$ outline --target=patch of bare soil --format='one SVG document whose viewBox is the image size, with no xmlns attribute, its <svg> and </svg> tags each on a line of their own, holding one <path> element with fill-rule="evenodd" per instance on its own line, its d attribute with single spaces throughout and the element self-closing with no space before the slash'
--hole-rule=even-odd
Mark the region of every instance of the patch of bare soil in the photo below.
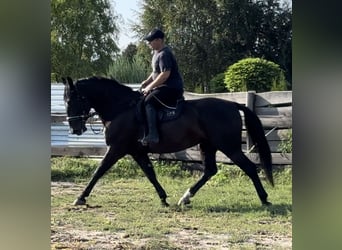
<svg viewBox="0 0 342 250">
<path fill-rule="evenodd" d="M 104 231 L 90 231 L 73 228 L 69 225 L 58 225 L 51 228 L 51 249 L 90 250 L 98 250 L 129 249 L 133 250 L 154 249 L 161 249 L 157 247 L 164 246 L 163 249 L 195 250 L 214 249 L 218 249 L 222 250 L 229 249 L 292 249 L 292 239 L 281 236 L 260 234 L 248 239 L 244 241 L 232 239 L 229 234 L 214 234 L 200 231 L 196 228 L 186 228 L 179 232 L 166 235 L 163 239 L 139 238 L 120 232 L 115 233 Z M 75 193 L 80 191 L 83 187 L 73 183 L 61 182 L 52 182 L 51 187 L 52 195 L 63 193 Z"/>
<path fill-rule="evenodd" d="M 128 240 L 126 236 L 122 233 L 116 233 L 89 231 L 85 231 L 74 229 L 60 228 L 51 231 L 51 243 L 52 249 L 90 249 L 101 249 L 105 250 L 114 249 L 140 249 L 134 246 L 140 246 L 135 243 Z"/>
<path fill-rule="evenodd" d="M 138 239 L 122 233 L 99 232 L 78 230 L 76 229 L 59 228 L 51 231 L 51 243 L 52 249 L 69 249 L 76 250 L 80 249 L 95 250 L 99 249 L 103 250 L 120 249 L 132 249 L 136 250 L 145 249 L 156 249 L 157 244 L 155 239 L 153 245 L 150 238 L 142 238 Z M 160 239 L 161 243 L 167 241 L 169 246 L 167 249 L 187 249 L 191 250 L 218 249 L 222 250 L 227 249 L 292 249 L 291 239 L 287 238 L 280 238 L 276 236 L 259 238 L 255 237 L 253 240 L 249 240 L 245 242 L 231 242 L 230 236 L 226 234 L 213 234 L 201 232 L 195 232 L 186 230 L 188 231 L 181 231 L 175 234 L 167 235 L 164 239 Z"/>
</svg>

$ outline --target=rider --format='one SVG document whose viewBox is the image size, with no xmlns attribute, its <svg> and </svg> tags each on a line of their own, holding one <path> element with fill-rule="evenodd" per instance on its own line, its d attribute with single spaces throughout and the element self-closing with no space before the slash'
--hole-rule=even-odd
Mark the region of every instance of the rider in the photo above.
<svg viewBox="0 0 342 250">
<path fill-rule="evenodd" d="M 160 29 L 154 28 L 144 39 L 154 51 L 152 59 L 152 72 L 146 80 L 141 83 L 141 88 L 145 98 L 144 102 L 149 131 L 148 135 L 142 139 L 142 144 L 159 143 L 159 137 L 156 124 L 157 120 L 157 115 L 156 108 L 162 103 L 173 103 L 178 99 L 183 97 L 184 90 L 183 89 L 184 86 L 182 77 L 178 69 L 178 65 L 175 57 L 171 50 L 164 42 L 164 34 Z"/>
</svg>

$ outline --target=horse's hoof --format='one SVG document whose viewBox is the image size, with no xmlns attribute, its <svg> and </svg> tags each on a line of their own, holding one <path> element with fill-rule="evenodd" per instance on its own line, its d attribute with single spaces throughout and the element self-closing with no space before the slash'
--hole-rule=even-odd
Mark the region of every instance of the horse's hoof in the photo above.
<svg viewBox="0 0 342 250">
<path fill-rule="evenodd" d="M 261 204 L 264 206 L 271 206 L 273 204 L 270 202 L 266 201 Z"/>
<path fill-rule="evenodd" d="M 167 200 L 163 200 L 161 201 L 162 205 L 162 206 L 167 207 L 171 206 L 165 201 Z"/>
<path fill-rule="evenodd" d="M 183 204 L 183 206 L 188 205 L 191 203 L 190 199 L 186 200 L 181 201 L 181 199 L 178 203 L 178 206 L 182 206 Z"/>
<path fill-rule="evenodd" d="M 73 203 L 74 206 L 81 205 L 86 205 L 86 200 L 83 198 L 77 198 Z"/>
</svg>

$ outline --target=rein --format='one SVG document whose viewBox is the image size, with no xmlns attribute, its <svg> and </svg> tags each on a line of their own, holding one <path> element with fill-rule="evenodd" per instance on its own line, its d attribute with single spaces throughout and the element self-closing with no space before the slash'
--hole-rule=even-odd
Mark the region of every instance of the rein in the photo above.
<svg viewBox="0 0 342 250">
<path fill-rule="evenodd" d="M 67 117 L 66 119 L 69 123 L 69 121 L 77 120 L 81 119 L 85 121 L 89 118 L 98 115 L 98 113 L 96 112 L 90 112 L 89 114 L 76 116 Z M 94 122 L 89 122 L 91 130 L 92 130 L 94 134 L 98 134 L 102 132 L 102 129 L 98 130 L 96 130 L 93 126 Z"/>
<path fill-rule="evenodd" d="M 86 115 L 80 115 L 76 116 L 66 117 L 66 120 L 69 122 L 70 121 L 82 119 L 82 120 L 86 120 L 90 117 L 94 116 L 96 112 L 92 113 L 90 113 Z"/>
<path fill-rule="evenodd" d="M 95 125 L 95 121 L 99 118 L 98 117 L 96 118 L 94 117 L 99 115 L 98 114 L 97 112 L 91 112 L 89 115 L 89 119 L 90 117 L 95 118 L 89 122 L 91 130 L 92 130 L 94 134 L 100 134 L 103 130 L 103 128 L 98 130 L 96 130 L 93 126 L 94 123 Z"/>
</svg>

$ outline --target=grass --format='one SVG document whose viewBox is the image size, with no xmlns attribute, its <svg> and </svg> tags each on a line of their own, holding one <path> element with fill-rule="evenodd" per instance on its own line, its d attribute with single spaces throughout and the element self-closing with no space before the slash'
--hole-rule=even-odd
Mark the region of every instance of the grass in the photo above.
<svg viewBox="0 0 342 250">
<path fill-rule="evenodd" d="M 176 205 L 185 190 L 198 180 L 199 176 L 190 174 L 175 164 L 168 166 L 164 164 L 155 164 L 158 178 L 168 195 L 168 202 L 172 205 L 167 208 L 161 206 L 158 196 L 153 187 L 139 169 L 133 170 L 134 166 L 129 159 L 125 159 L 114 169 L 100 180 L 87 200 L 89 206 L 75 207 L 71 205 L 74 199 L 79 195 L 97 164 L 92 160 L 83 160 L 67 158 L 53 158 L 52 163 L 52 180 L 76 182 L 75 186 L 60 189 L 52 194 L 51 205 L 51 227 L 53 231 L 57 231 L 61 228 L 76 228 L 88 231 L 108 232 L 110 234 L 122 234 L 121 239 L 129 239 L 133 241 L 145 240 L 143 249 L 183 249 L 178 245 L 198 237 L 198 241 L 217 235 L 218 244 L 226 244 L 231 249 L 255 249 L 256 245 L 266 248 L 262 240 L 266 237 L 277 238 L 291 238 L 292 222 L 292 172 L 290 168 L 275 172 L 274 176 L 276 185 L 274 188 L 263 181 L 266 190 L 273 205 L 268 207 L 261 206 L 252 182 L 235 166 L 220 165 L 218 174 L 211 179 L 192 199 L 191 205 L 180 207 Z M 272 249 L 284 249 L 273 244 Z M 132 247 L 127 249 L 141 249 Z"/>
</svg>

